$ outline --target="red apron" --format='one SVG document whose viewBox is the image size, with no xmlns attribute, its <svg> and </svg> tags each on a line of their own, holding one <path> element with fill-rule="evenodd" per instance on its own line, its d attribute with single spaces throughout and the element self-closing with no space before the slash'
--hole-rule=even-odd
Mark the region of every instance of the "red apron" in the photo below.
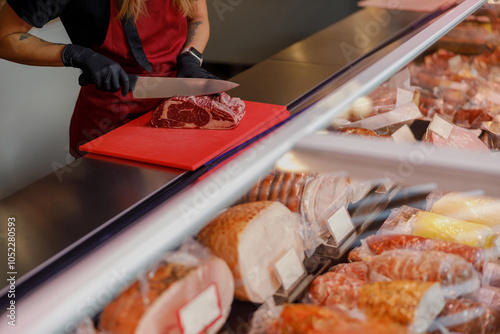
<svg viewBox="0 0 500 334">
<path fill-rule="evenodd" d="M 126 73 L 155 76 L 175 76 L 174 66 L 177 58 L 186 40 L 187 34 L 187 20 L 179 13 L 170 0 L 149 0 L 145 2 L 147 6 L 147 12 L 141 15 L 136 24 L 144 51 L 149 61 L 153 66 L 153 70 L 149 74 L 137 63 L 131 51 L 121 22 L 117 17 L 118 12 L 115 0 L 110 0 L 110 22 L 104 43 L 100 46 L 93 47 L 93 50 L 119 63 Z M 126 97 L 122 97 L 120 91 L 114 93 L 98 91 L 93 84 L 81 88 L 70 124 L 70 153 L 76 157 L 85 154 L 78 150 L 79 146 L 100 136 L 155 108 L 164 99 L 133 99 L 131 92 Z"/>
</svg>

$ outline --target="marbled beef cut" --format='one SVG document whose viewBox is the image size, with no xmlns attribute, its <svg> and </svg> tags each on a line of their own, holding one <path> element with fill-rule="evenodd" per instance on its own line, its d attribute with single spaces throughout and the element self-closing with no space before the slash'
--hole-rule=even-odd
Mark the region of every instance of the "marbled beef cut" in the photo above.
<svg viewBox="0 0 500 334">
<path fill-rule="evenodd" d="M 236 97 L 231 98 L 228 94 L 221 92 L 219 96 L 212 95 L 202 96 L 178 96 L 168 99 L 163 102 L 153 111 L 151 122 L 155 127 L 174 128 L 189 128 L 212 129 L 228 129 L 236 127 L 245 114 L 245 105 L 243 101 Z"/>
</svg>

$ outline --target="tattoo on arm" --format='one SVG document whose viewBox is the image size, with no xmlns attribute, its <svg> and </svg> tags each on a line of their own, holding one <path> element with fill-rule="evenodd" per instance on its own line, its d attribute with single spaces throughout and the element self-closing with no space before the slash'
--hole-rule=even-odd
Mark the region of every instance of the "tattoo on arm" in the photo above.
<svg viewBox="0 0 500 334">
<path fill-rule="evenodd" d="M 199 25 L 200 25 L 204 22 L 200 21 L 196 21 L 192 22 L 189 22 L 188 25 L 188 30 L 186 43 L 185 43 L 186 45 L 192 42 L 196 33 L 196 31 Z"/>
<path fill-rule="evenodd" d="M 21 33 L 20 38 L 19 36 L 19 41 L 22 41 L 27 39 L 31 37 L 35 37 L 34 35 L 27 33 Z M 50 43 L 40 38 L 36 37 L 41 43 Z M 51 44 L 59 45 L 63 45 L 65 44 L 59 43 L 52 43 Z"/>
<path fill-rule="evenodd" d="M 28 33 L 21 33 L 20 38 L 19 36 L 19 41 L 21 41 L 27 39 L 31 37 L 32 37 L 34 36 Z"/>
</svg>

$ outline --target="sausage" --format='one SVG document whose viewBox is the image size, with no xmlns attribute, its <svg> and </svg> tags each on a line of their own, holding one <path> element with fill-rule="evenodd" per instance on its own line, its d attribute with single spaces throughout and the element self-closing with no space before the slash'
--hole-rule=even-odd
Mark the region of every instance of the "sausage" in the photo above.
<svg viewBox="0 0 500 334">
<path fill-rule="evenodd" d="M 368 247 L 374 254 L 379 255 L 385 251 L 399 249 L 406 249 L 418 251 L 438 251 L 450 254 L 458 255 L 474 265 L 475 269 L 481 272 L 482 270 L 485 259 L 485 253 L 484 249 L 480 248 L 452 242 L 440 239 L 427 238 L 413 235 L 390 235 L 372 235 L 366 238 L 365 240 Z"/>
<path fill-rule="evenodd" d="M 261 182 L 261 185 L 258 197 L 259 202 L 260 201 L 264 201 L 268 200 L 270 196 L 271 186 L 274 181 L 275 176 L 277 175 L 274 173 L 270 173 L 272 174 L 268 174 Z"/>
<path fill-rule="evenodd" d="M 302 196 L 305 184 L 306 178 L 306 173 L 298 173 L 291 187 L 291 189 L 288 195 L 286 206 L 293 212 L 299 212 L 302 200 Z"/>
<path fill-rule="evenodd" d="M 278 171 L 276 171 L 276 176 L 272 185 L 270 192 L 270 196 L 269 200 L 273 201 L 277 201 L 279 196 L 279 192 L 281 188 L 283 185 L 285 177 L 287 174 L 286 172 Z"/>
</svg>

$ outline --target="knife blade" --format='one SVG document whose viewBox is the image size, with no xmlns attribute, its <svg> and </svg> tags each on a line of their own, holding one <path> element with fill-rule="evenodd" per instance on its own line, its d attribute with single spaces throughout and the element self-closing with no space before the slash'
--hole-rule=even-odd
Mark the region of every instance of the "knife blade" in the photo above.
<svg viewBox="0 0 500 334">
<path fill-rule="evenodd" d="M 138 76 L 133 93 L 133 97 L 138 99 L 145 98 L 165 98 L 175 96 L 185 96 L 208 95 L 227 91 L 239 86 L 239 84 L 229 81 L 214 79 L 188 78 L 168 77 L 152 77 Z M 133 76 L 129 75 L 131 79 L 134 80 Z"/>
<path fill-rule="evenodd" d="M 239 86 L 239 84 L 229 81 L 214 79 L 190 78 L 166 77 L 151 77 L 128 74 L 130 82 L 130 87 L 133 88 L 133 97 L 138 99 L 145 98 L 165 98 L 175 96 L 188 96 L 207 95 L 219 93 L 230 90 Z M 92 82 L 83 73 L 79 78 L 79 84 L 84 87 Z"/>
</svg>

